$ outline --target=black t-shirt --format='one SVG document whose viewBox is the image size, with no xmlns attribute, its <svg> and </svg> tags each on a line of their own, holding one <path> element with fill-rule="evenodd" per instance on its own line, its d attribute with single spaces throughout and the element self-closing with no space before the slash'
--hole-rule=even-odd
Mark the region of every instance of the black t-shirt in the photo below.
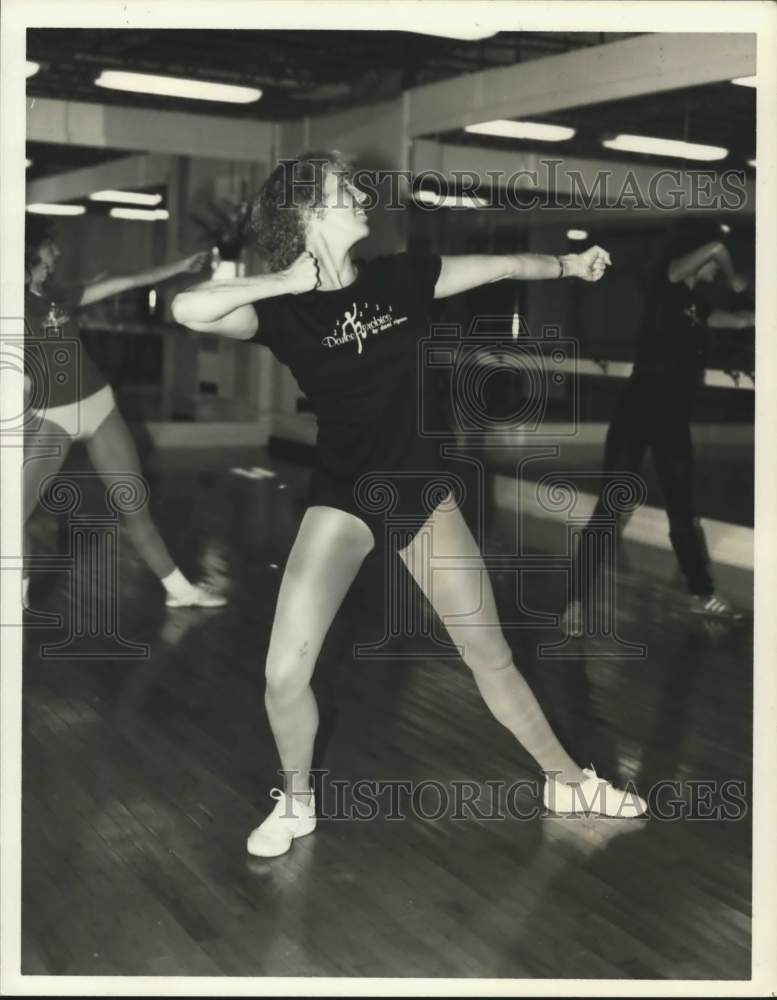
<svg viewBox="0 0 777 1000">
<path fill-rule="evenodd" d="M 340 482 L 352 482 L 361 472 L 377 470 L 430 470 L 439 467 L 438 446 L 418 433 L 422 385 L 419 375 L 419 340 L 427 336 L 429 314 L 442 261 L 438 255 L 399 254 L 379 257 L 362 265 L 355 282 L 342 289 L 273 297 L 255 302 L 259 326 L 253 341 L 269 346 L 275 355 L 290 368 L 318 418 L 318 473 Z"/>
<path fill-rule="evenodd" d="M 27 289 L 25 295 L 25 371 L 33 381 L 30 405 L 38 410 L 70 404 L 90 396 L 108 383 L 88 356 L 81 340 L 76 314 L 83 294 L 83 285 L 75 285 L 64 289 L 47 287 L 42 295 L 36 295 Z"/>
<path fill-rule="evenodd" d="M 635 375 L 659 375 L 686 383 L 700 381 L 706 362 L 709 335 L 706 322 L 711 310 L 710 302 L 698 284 L 692 289 L 683 281 L 671 283 L 663 266 L 649 288 L 645 319 L 638 344 L 634 371 Z"/>
</svg>

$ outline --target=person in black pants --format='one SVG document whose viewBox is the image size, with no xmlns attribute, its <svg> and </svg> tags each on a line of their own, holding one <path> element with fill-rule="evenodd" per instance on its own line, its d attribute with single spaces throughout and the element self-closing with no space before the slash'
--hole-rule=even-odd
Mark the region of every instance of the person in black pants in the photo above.
<svg viewBox="0 0 777 1000">
<path fill-rule="evenodd" d="M 690 611 L 712 618 L 736 620 L 743 616 L 728 600 L 715 592 L 702 532 L 695 518 L 693 497 L 694 463 L 690 425 L 698 387 L 703 381 L 709 328 L 745 329 L 754 326 L 753 312 L 732 312 L 712 307 L 708 290 L 720 271 L 724 274 L 733 293 L 743 291 L 747 282 L 735 272 L 729 251 L 721 239 L 721 228 L 713 223 L 685 222 L 670 235 L 659 257 L 650 286 L 645 320 L 638 344 L 633 372 L 620 395 L 606 439 L 602 486 L 592 519 L 584 530 L 573 567 L 570 599 L 561 624 L 570 635 L 582 635 L 587 589 L 595 582 L 599 567 L 589 565 L 588 554 L 595 550 L 586 534 L 594 531 L 595 517 L 607 513 L 606 490 L 622 472 L 638 473 L 648 448 L 652 454 L 666 506 L 672 545 L 691 594 Z"/>
</svg>

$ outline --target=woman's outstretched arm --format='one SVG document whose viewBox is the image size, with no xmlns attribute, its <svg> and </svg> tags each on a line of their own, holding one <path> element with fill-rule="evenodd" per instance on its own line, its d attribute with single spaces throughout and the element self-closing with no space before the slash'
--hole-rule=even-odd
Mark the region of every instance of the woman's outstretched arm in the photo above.
<svg viewBox="0 0 777 1000">
<path fill-rule="evenodd" d="M 441 272 L 435 287 L 435 298 L 444 298 L 486 284 L 506 279 L 529 280 L 551 279 L 565 277 L 577 277 L 589 281 L 597 281 L 603 276 L 605 269 L 611 262 L 609 254 L 597 245 L 580 254 L 568 254 L 557 256 L 540 254 L 443 256 Z"/>
<path fill-rule="evenodd" d="M 197 332 L 213 333 L 237 339 L 250 339 L 258 330 L 257 315 L 251 304 L 259 300 L 285 294 L 298 294 L 315 288 L 319 280 L 317 263 L 311 254 L 305 252 L 285 271 L 251 277 L 208 281 L 191 287 L 179 293 L 172 302 L 172 313 L 177 322 Z"/>
<path fill-rule="evenodd" d="M 201 271 L 207 257 L 207 252 L 199 252 L 171 264 L 163 265 L 132 274 L 98 279 L 85 285 L 79 304 L 81 306 L 87 306 L 132 289 L 160 283 L 181 274 Z"/>
</svg>

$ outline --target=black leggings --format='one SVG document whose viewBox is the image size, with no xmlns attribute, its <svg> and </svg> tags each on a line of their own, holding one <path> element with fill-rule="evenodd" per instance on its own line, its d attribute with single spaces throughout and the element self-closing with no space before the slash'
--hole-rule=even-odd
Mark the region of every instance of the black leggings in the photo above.
<svg viewBox="0 0 777 1000">
<path fill-rule="evenodd" d="M 703 536 L 695 518 L 693 500 L 693 479 L 694 469 L 690 422 L 695 393 L 695 386 L 657 377 L 630 378 L 620 397 L 607 434 L 603 469 L 604 481 L 594 514 L 607 513 L 602 497 L 607 484 L 617 478 L 618 472 L 639 473 L 647 450 L 651 450 L 669 521 L 669 537 L 691 593 L 706 596 L 713 592 L 714 586 L 708 568 L 708 558 Z M 590 521 L 575 557 L 579 561 L 584 553 L 596 551 L 596 547 L 586 544 L 585 534 L 593 529 Z M 585 566 L 583 576 L 590 581 L 598 567 Z M 577 588 L 581 579 L 580 567 L 577 563 L 572 577 Z M 573 588 L 573 598 L 582 598 Z"/>
</svg>

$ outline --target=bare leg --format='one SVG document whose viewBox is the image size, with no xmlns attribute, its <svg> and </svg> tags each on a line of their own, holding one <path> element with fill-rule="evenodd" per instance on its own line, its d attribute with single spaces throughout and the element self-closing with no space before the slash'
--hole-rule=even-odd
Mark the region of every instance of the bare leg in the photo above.
<svg viewBox="0 0 777 1000">
<path fill-rule="evenodd" d="M 329 628 L 364 559 L 374 545 L 373 533 L 358 517 L 334 508 L 314 505 L 306 511 L 288 559 L 279 591 L 267 657 L 265 702 L 271 727 L 282 765 L 285 772 L 285 792 L 307 797 L 310 790 L 310 772 L 315 737 L 318 726 L 318 709 L 310 684 L 318 655 Z"/>
<path fill-rule="evenodd" d="M 142 475 L 138 453 L 130 433 L 118 409 L 114 408 L 91 437 L 86 441 L 89 457 L 95 469 L 107 484 L 115 477 L 119 479 L 122 473 L 130 473 L 138 476 Z M 169 576 L 176 567 L 154 523 L 146 506 L 125 516 L 125 523 L 133 543 L 141 557 L 160 580 Z"/>
<path fill-rule="evenodd" d="M 62 428 L 45 419 L 36 432 L 25 435 L 24 448 L 23 489 L 23 514 L 25 527 L 23 531 L 24 566 L 23 573 L 23 602 L 27 603 L 30 572 L 29 564 L 30 542 L 26 524 L 40 502 L 42 487 L 47 478 L 57 473 L 61 468 L 70 449 L 71 441 Z"/>
<path fill-rule="evenodd" d="M 70 449 L 71 441 L 62 429 L 51 422 L 44 420 L 36 432 L 25 435 L 24 448 L 23 493 L 23 511 L 25 524 L 40 502 L 42 484 L 46 479 L 60 470 Z"/>
<path fill-rule="evenodd" d="M 506 641 L 499 621 L 490 580 L 479 549 L 459 509 L 448 500 L 436 510 L 423 530 L 400 554 L 408 569 L 442 621 L 453 641 L 461 650 L 464 661 L 470 668 L 482 697 L 495 718 L 513 734 L 544 770 L 560 781 L 568 783 L 586 780 L 583 772 L 570 758 L 557 739 L 530 688 L 513 663 L 512 653 Z M 423 554 L 423 534 L 431 524 L 432 554 Z M 464 560 L 468 569 L 457 568 Z"/>
</svg>

